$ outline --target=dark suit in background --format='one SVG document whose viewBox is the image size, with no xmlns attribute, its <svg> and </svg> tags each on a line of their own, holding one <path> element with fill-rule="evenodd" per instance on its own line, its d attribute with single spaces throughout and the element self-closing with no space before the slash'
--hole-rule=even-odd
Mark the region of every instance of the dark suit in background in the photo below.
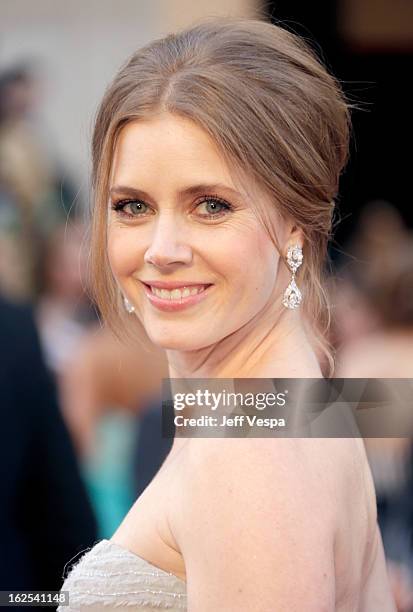
<svg viewBox="0 0 413 612">
<path fill-rule="evenodd" d="M 31 306 L 12 305 L 0 299 L 0 590 L 58 590 L 61 586 L 64 568 L 70 559 L 83 549 L 93 544 L 97 536 L 95 520 L 80 475 L 73 447 L 59 410 L 54 381 L 44 364 Z"/>
<path fill-rule="evenodd" d="M 152 480 L 160 468 L 171 449 L 173 442 L 173 436 L 168 438 L 162 436 L 162 397 L 154 398 L 153 402 L 138 420 L 138 431 L 134 470 L 135 478 L 135 493 L 138 498 Z"/>
</svg>

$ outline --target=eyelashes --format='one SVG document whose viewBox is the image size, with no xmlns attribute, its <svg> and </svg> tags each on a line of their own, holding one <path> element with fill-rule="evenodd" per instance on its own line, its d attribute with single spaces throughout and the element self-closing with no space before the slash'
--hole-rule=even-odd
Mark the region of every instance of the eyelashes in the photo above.
<svg viewBox="0 0 413 612">
<path fill-rule="evenodd" d="M 206 213 L 197 213 L 196 216 L 205 219 L 212 220 L 220 218 L 233 211 L 234 209 L 230 203 L 215 195 L 206 195 L 201 197 L 195 205 L 194 210 L 198 210 L 204 205 L 206 209 L 209 208 Z M 155 211 L 143 201 L 135 199 L 123 199 L 116 202 L 113 202 L 111 208 L 118 214 L 123 217 L 130 219 L 136 219 L 142 217 L 147 217 L 153 215 Z M 128 207 L 132 212 L 127 211 Z"/>
<path fill-rule="evenodd" d="M 197 204 L 196 208 L 199 208 L 203 204 L 213 207 L 214 206 L 222 207 L 217 212 L 216 210 L 211 213 L 207 213 L 201 216 L 209 218 L 216 218 L 229 211 L 233 211 L 233 207 L 227 202 L 216 196 L 203 196 L 203 199 Z"/>
<path fill-rule="evenodd" d="M 112 209 L 118 213 L 123 216 L 129 217 L 142 216 L 146 216 L 142 212 L 142 207 L 148 207 L 145 203 L 138 200 L 130 199 L 126 199 L 124 200 L 120 200 L 112 204 Z M 126 207 L 133 204 L 138 204 L 139 207 L 141 207 L 138 214 L 129 213 L 125 211 Z"/>
</svg>

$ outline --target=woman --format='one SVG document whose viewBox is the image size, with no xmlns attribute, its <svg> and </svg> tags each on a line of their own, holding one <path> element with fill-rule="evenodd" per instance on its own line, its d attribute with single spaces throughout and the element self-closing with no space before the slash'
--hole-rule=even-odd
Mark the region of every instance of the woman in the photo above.
<svg viewBox="0 0 413 612">
<path fill-rule="evenodd" d="M 328 312 L 321 273 L 331 229 L 333 202 L 348 149 L 348 109 L 337 84 L 300 39 L 276 26 L 255 20 L 211 19 L 181 33 L 154 42 L 137 52 L 115 78 L 105 95 L 97 119 L 93 143 L 95 201 L 92 243 L 92 276 L 95 295 L 106 321 L 116 330 L 121 326 L 130 337 L 135 326 L 143 326 L 152 341 L 167 350 L 170 378 L 302 378 L 323 376 L 316 353 L 330 356 L 323 332 Z M 380 535 L 377 528 L 374 490 L 362 442 L 356 439 L 213 439 L 176 437 L 171 451 L 155 478 L 140 496 L 110 541 L 100 541 L 74 568 L 63 588 L 70 592 L 71 610 L 126 609 L 128 604 L 144 610 L 168 608 L 194 611 L 393 611 Z"/>
</svg>

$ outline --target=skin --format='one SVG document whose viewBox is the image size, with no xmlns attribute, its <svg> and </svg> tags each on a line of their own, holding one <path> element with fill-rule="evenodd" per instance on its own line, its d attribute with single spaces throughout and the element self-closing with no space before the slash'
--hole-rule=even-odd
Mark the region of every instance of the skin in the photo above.
<svg viewBox="0 0 413 612">
<path fill-rule="evenodd" d="M 142 190 L 148 194 L 140 211 L 134 203 L 125 209 L 135 216 L 127 219 L 111 209 L 108 225 L 108 251 L 111 267 L 122 291 L 135 306 L 137 315 L 154 343 L 166 349 L 171 377 L 200 377 L 251 376 L 258 371 L 262 377 L 270 362 L 281 375 L 321 376 L 318 364 L 306 338 L 299 311 L 286 310 L 280 302 L 291 275 L 270 238 L 254 212 L 251 201 L 240 186 L 234 184 L 231 174 L 215 145 L 203 131 L 190 121 L 167 114 L 150 121 L 129 123 L 121 132 L 114 161 L 111 185 L 115 192 L 111 203 L 127 198 L 127 193 L 116 188 L 124 186 Z M 180 312 L 166 313 L 157 310 L 149 303 L 140 281 L 147 280 L 177 280 L 215 284 L 209 296 L 199 304 Z M 274 203 L 269 202 L 250 180 L 249 190 L 261 205 L 271 207 L 278 239 L 285 254 L 290 244 L 304 245 L 301 231 L 277 215 Z M 203 200 L 202 195 L 217 195 L 231 204 L 234 210 L 227 213 L 222 208 L 214 220 L 204 217 L 212 208 Z M 180 192 L 189 186 L 219 183 L 227 187 L 181 198 Z"/>
<path fill-rule="evenodd" d="M 175 438 L 172 450 L 150 485 L 134 504 L 111 541 L 187 582 L 188 612 L 210 612 L 214 610 L 272 612 L 276 610 L 317 612 L 394 611 L 386 582 L 384 558 L 375 517 L 374 491 L 361 440 L 279 439 L 230 439 Z M 113 201 L 127 198 L 125 187 L 146 192 L 143 205 L 136 202 L 125 209 L 136 216 L 127 219 L 111 209 L 108 222 L 108 255 L 113 274 L 153 342 L 167 351 L 170 378 L 271 377 L 321 377 L 320 365 L 306 336 L 300 310 L 288 310 L 280 303 L 291 276 L 253 209 L 251 199 L 270 210 L 283 255 L 293 243 L 305 247 L 301 230 L 279 216 L 275 207 L 246 175 L 249 197 L 237 183 L 214 143 L 199 127 L 185 119 L 165 114 L 150 120 L 127 124 L 120 133 L 113 162 L 111 182 Z M 178 312 L 160 312 L 150 303 L 139 280 L 151 279 L 213 283 L 213 288 L 202 302 Z M 215 194 L 230 203 L 234 209 L 211 221 L 202 216 L 210 209 L 200 196 Z M 226 187 L 184 197 L 182 190 L 198 184 L 222 184 Z M 135 218 L 144 209 L 144 217 Z"/>
</svg>

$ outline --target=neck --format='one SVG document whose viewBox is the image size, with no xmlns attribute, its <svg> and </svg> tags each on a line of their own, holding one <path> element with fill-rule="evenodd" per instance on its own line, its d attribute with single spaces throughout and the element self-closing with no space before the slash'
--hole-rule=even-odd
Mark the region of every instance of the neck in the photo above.
<svg viewBox="0 0 413 612">
<path fill-rule="evenodd" d="M 299 311 L 283 310 L 277 317 L 273 316 L 259 323 L 255 320 L 216 344 L 199 350 L 185 352 L 168 350 L 169 378 L 321 378 L 322 374 L 318 360 L 306 334 L 303 322 Z M 186 447 L 189 439 L 175 436 L 169 458 L 173 458 Z"/>
<path fill-rule="evenodd" d="M 276 317 L 272 316 L 258 321 L 254 319 L 240 329 L 213 345 L 197 350 L 187 351 L 167 350 L 170 378 L 287 378 L 322 377 L 318 360 L 306 334 L 300 311 L 283 309 Z"/>
</svg>

